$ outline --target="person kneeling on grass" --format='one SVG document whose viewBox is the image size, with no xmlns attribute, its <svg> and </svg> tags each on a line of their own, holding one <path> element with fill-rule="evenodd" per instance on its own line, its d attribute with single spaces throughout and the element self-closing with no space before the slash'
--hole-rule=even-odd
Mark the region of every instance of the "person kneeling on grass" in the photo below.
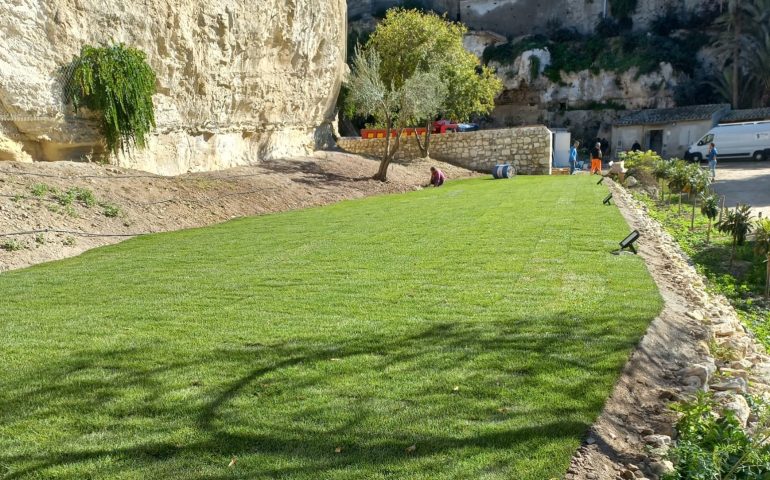
<svg viewBox="0 0 770 480">
<path fill-rule="evenodd" d="M 429 168 L 431 172 L 431 176 L 429 185 L 433 185 L 434 187 L 438 187 L 442 185 L 446 179 L 446 175 L 440 170 L 434 167 Z"/>
</svg>

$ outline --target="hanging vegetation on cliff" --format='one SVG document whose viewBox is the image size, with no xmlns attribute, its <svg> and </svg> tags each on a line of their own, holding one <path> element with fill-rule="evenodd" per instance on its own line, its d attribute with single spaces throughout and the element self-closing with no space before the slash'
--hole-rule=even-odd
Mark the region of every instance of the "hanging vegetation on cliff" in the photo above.
<svg viewBox="0 0 770 480">
<path fill-rule="evenodd" d="M 152 96 L 155 92 L 156 76 L 146 60 L 146 56 L 142 51 L 120 44 L 116 44 L 109 46 L 95 47 L 88 45 L 82 47 L 80 55 L 74 58 L 70 69 L 70 73 L 65 82 L 65 101 L 72 104 L 77 112 L 83 107 L 102 114 L 102 127 L 108 150 L 113 153 L 135 146 L 143 149 L 146 145 L 146 136 L 155 126 L 154 110 Z"/>
</svg>

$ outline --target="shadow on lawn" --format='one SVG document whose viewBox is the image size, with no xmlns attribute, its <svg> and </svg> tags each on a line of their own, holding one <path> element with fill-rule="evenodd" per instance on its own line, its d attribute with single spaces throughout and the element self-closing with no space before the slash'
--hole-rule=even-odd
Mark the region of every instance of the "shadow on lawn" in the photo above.
<svg viewBox="0 0 770 480">
<path fill-rule="evenodd" d="M 17 379 L 0 393 L 0 419 L 5 423 L 38 424 L 56 416 L 70 415 L 71 438 L 53 446 L 29 447 L 22 453 L 0 452 L 0 464 L 7 467 L 5 480 L 45 474 L 45 469 L 97 462 L 100 474 L 125 471 L 132 467 L 146 468 L 158 462 L 180 461 L 169 468 L 189 467 L 194 460 L 210 468 L 222 467 L 222 473 L 198 473 L 194 467 L 184 472 L 185 478 L 233 478 L 226 465 L 231 455 L 271 455 L 279 459 L 249 471 L 251 478 L 301 475 L 322 478 L 324 471 L 365 468 L 404 473 L 399 468 L 412 459 L 484 451 L 501 451 L 523 445 L 539 446 L 567 438 L 579 441 L 597 415 L 632 344 L 587 321 L 540 332 L 540 325 L 558 325 L 554 319 L 495 324 L 434 324 L 409 335 L 363 335 L 325 344 L 297 340 L 268 345 L 252 342 L 226 345 L 185 361 L 154 360 L 161 350 L 80 351 L 57 363 L 41 367 L 32 378 L 39 383 Z M 448 418 L 449 429 L 422 428 L 418 433 L 378 430 L 379 425 L 416 408 L 421 417 L 440 418 L 454 401 L 463 406 L 463 421 L 477 421 L 482 427 L 463 431 Z M 417 392 L 407 398 L 390 398 L 376 386 L 356 385 L 360 390 L 330 381 L 343 379 L 356 383 L 364 372 L 376 381 L 413 383 Z M 442 374 L 462 364 L 470 380 L 482 385 L 475 391 L 452 393 L 452 379 L 441 380 Z M 548 398 L 532 410 L 503 410 L 525 392 L 537 392 Z M 121 435 L 115 448 L 108 443 L 84 446 L 78 439 L 95 429 Z M 187 401 L 170 401 L 164 398 L 181 378 L 196 393 Z M 195 430 L 195 441 L 164 440 L 181 427 Z M 323 388 L 334 390 L 329 403 L 302 400 Z M 581 381 L 553 378 L 566 368 L 586 372 Z M 330 376 L 320 367 L 358 361 L 352 368 Z M 542 416 L 542 421 L 523 427 L 500 428 L 500 422 L 528 420 Z M 503 358 L 484 365 L 474 363 L 478 356 L 492 352 L 503 354 Z M 196 381 L 207 370 L 220 372 L 218 384 Z M 143 418 L 154 427 L 138 431 L 124 422 Z M 108 415 L 108 423 L 88 427 L 88 417 Z M 432 364 L 437 357 L 451 359 L 452 365 L 442 367 Z M 340 420 L 325 421 L 342 415 L 330 407 L 341 404 L 347 409 Z M 332 450 L 339 442 L 345 445 L 345 455 L 335 455 Z M 508 367 L 504 357 L 509 355 L 523 360 Z M 412 417 L 404 416 L 405 430 L 413 429 Z M 404 452 L 413 443 L 420 445 L 412 456 Z M 539 326 L 525 333 L 516 329 L 534 324 Z M 382 404 L 395 407 L 393 411 L 380 411 Z M 567 465 L 568 457 L 553 460 Z M 615 354 L 617 358 L 608 363 L 605 357 Z M 372 395 L 382 402 L 371 405 Z M 279 460 L 300 459 L 298 464 Z M 296 375 L 320 369 L 317 374 Z M 496 379 L 504 384 L 496 389 Z"/>
</svg>

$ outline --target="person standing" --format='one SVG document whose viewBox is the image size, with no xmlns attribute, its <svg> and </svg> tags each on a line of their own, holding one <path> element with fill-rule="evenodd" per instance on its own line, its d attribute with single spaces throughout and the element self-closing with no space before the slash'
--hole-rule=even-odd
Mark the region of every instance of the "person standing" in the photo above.
<svg viewBox="0 0 770 480">
<path fill-rule="evenodd" d="M 709 149 L 707 155 L 707 157 L 711 174 L 711 180 L 714 181 L 715 177 L 717 161 L 718 152 L 713 142 L 709 144 Z"/>
<path fill-rule="evenodd" d="M 602 163 L 602 151 L 600 142 L 596 142 L 594 148 L 592 148 L 590 153 L 591 157 L 591 174 L 597 174 L 601 175 Z"/>
<path fill-rule="evenodd" d="M 578 154 L 577 149 L 580 143 L 579 141 L 575 141 L 570 149 L 569 158 L 570 171 L 570 175 L 574 174 L 577 163 L 577 158 Z"/>
</svg>

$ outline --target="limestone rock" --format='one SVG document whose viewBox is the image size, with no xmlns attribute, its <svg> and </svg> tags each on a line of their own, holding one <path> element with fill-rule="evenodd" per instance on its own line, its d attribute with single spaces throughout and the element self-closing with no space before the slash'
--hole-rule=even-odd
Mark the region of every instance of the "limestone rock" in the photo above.
<svg viewBox="0 0 770 480">
<path fill-rule="evenodd" d="M 741 395 L 735 395 L 729 403 L 725 404 L 724 408 L 727 410 L 732 411 L 740 422 L 745 427 L 751 413 L 751 410 L 745 398 Z"/>
<path fill-rule="evenodd" d="M 149 149 L 118 157 L 118 165 L 168 174 L 210 170 L 254 163 L 264 159 L 308 153 L 314 148 L 316 128 L 332 120 L 335 100 L 345 71 L 346 34 L 345 29 L 346 4 L 344 0 L 268 0 L 256 3 L 244 0 L 152 0 L 145 2 L 126 2 L 115 0 L 17 0 L 0 3 L 0 108 L 6 111 L 11 121 L 0 122 L 0 128 L 15 128 L 21 135 L 20 142 L 35 160 L 76 159 L 103 148 L 95 119 L 62 106 L 62 83 L 56 72 L 68 65 L 83 45 L 119 41 L 144 51 L 158 79 L 155 100 L 157 130 L 149 137 Z"/>
<path fill-rule="evenodd" d="M 0 133 L 0 161 L 14 161 L 30 163 L 32 159 L 28 153 L 24 151 L 21 144 L 10 139 Z"/>
<path fill-rule="evenodd" d="M 649 445 L 655 448 L 666 446 L 671 444 L 671 439 L 668 435 L 664 435 L 653 434 L 643 437 L 644 442 Z"/>
<path fill-rule="evenodd" d="M 746 393 L 748 388 L 747 381 L 742 378 L 739 377 L 735 378 L 730 378 L 719 381 L 711 385 L 711 388 L 716 391 L 730 391 L 740 393 Z"/>
<path fill-rule="evenodd" d="M 660 477 L 670 474 L 674 471 L 674 466 L 672 462 L 667 460 L 662 460 L 660 461 L 650 462 L 649 467 L 652 472 Z"/>
</svg>

